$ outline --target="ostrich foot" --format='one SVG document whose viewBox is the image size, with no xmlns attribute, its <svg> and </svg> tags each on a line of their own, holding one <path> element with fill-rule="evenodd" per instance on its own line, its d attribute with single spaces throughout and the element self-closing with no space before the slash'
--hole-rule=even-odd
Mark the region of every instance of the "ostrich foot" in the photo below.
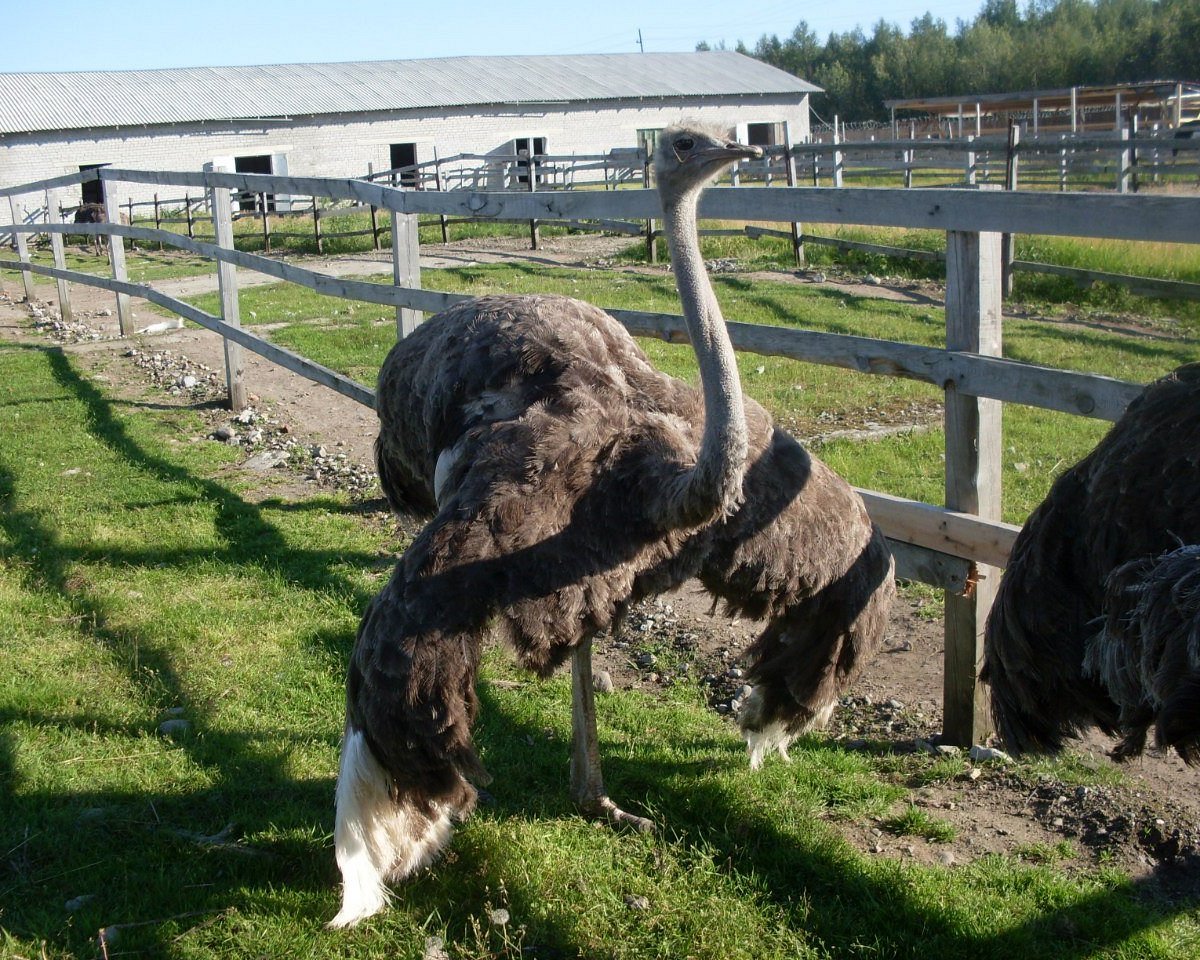
<svg viewBox="0 0 1200 960">
<path fill-rule="evenodd" d="M 581 810 L 586 816 L 596 820 L 604 820 L 614 827 L 628 827 L 638 832 L 653 832 L 655 824 L 652 820 L 629 813 L 622 809 L 606 795 L 600 795 L 578 803 Z"/>
</svg>

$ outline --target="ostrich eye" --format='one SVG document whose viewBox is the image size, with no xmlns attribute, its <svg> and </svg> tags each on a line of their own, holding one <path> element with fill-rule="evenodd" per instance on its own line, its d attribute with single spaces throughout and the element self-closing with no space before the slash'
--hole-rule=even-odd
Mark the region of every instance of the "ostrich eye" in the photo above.
<svg viewBox="0 0 1200 960">
<path fill-rule="evenodd" d="M 676 140 L 674 144 L 677 149 L 681 151 L 689 151 L 693 149 L 695 145 L 695 141 L 689 137 L 684 137 Z"/>
</svg>

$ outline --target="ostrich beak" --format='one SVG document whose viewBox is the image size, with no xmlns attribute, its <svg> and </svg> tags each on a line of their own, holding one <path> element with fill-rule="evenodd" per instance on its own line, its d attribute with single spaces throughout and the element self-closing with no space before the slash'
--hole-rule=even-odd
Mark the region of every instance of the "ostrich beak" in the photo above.
<svg viewBox="0 0 1200 960">
<path fill-rule="evenodd" d="M 697 150 L 692 156 L 693 161 L 697 161 L 707 167 L 711 164 L 724 164 L 746 159 L 762 159 L 763 151 L 761 147 L 744 144 L 733 139 Z"/>
</svg>

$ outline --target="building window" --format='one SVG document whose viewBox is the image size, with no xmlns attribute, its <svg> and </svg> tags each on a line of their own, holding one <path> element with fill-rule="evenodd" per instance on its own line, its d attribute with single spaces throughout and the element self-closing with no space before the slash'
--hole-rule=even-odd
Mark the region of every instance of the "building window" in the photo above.
<svg viewBox="0 0 1200 960">
<path fill-rule="evenodd" d="M 661 132 L 661 128 L 648 128 L 637 130 L 637 144 L 639 149 L 643 151 L 648 160 L 653 154 L 657 146 L 658 138 Z"/>
<path fill-rule="evenodd" d="M 529 186 L 529 169 L 531 156 L 536 162 L 546 155 L 546 137 L 527 137 L 514 139 L 513 143 L 515 155 L 519 158 L 517 164 L 516 182 L 521 185 Z"/>
</svg>

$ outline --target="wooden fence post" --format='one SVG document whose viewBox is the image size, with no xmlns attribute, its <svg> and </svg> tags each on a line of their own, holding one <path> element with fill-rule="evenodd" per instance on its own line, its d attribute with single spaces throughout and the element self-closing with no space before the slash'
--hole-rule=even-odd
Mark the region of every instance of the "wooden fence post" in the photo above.
<svg viewBox="0 0 1200 960">
<path fill-rule="evenodd" d="M 189 194 L 185 194 L 185 214 L 187 225 L 187 235 L 190 239 L 194 239 L 194 220 L 192 204 Z"/>
<path fill-rule="evenodd" d="M 982 661 L 984 624 L 997 590 L 1000 569 L 976 562 L 965 594 L 945 593 L 944 705 L 943 740 L 962 747 L 981 742 L 991 730 L 988 712 L 977 678 Z M 946 507 L 996 521 L 1001 516 L 1001 402 L 961 393 L 953 381 L 945 387 Z M 1001 356 L 1001 235 L 952 231 L 947 234 L 946 348 L 989 356 Z"/>
<path fill-rule="evenodd" d="M 1005 190 L 1016 191 L 1018 184 L 1020 129 L 1018 122 L 1010 123 L 1006 153 Z M 1012 266 L 1015 259 L 1015 240 L 1013 234 L 1004 234 L 1002 238 L 1001 267 L 1002 276 L 1001 285 L 1001 295 L 1004 300 L 1012 296 L 1014 270 Z"/>
<path fill-rule="evenodd" d="M 787 187 L 795 187 L 797 181 L 795 160 L 789 122 L 785 120 L 783 125 L 784 145 L 784 158 Z M 803 238 L 803 224 L 793 221 L 790 226 L 794 256 L 796 265 L 803 268 L 806 261 Z"/>
<path fill-rule="evenodd" d="M 645 231 L 647 250 L 647 262 L 651 264 L 657 264 L 658 260 L 655 238 L 655 217 L 647 218 Z M 643 166 L 643 186 L 649 188 L 652 181 L 652 163 L 648 150 Z"/>
<path fill-rule="evenodd" d="M 373 249 L 377 251 L 380 250 L 378 219 L 378 213 L 376 205 L 369 205 L 371 230 Z M 368 180 L 373 183 L 375 182 L 373 164 L 368 162 Z"/>
<path fill-rule="evenodd" d="M 419 224 L 416 214 L 404 214 L 391 209 L 391 224 L 394 285 L 413 289 L 420 288 L 419 239 Z M 412 333 L 424 318 L 420 311 L 404 307 L 396 307 L 397 337 L 401 339 Z"/>
<path fill-rule="evenodd" d="M 120 281 L 128 281 L 123 237 L 110 234 L 108 246 L 113 279 Z M 119 328 L 121 336 L 129 336 L 132 332 L 132 316 L 129 295 L 122 293 L 116 293 L 116 300 Z M 112 190 L 106 189 L 104 193 L 105 214 L 109 224 L 117 224 L 121 223 L 120 207 Z"/>
<path fill-rule="evenodd" d="M 1129 192 L 1132 172 L 1132 154 L 1129 147 L 1125 146 L 1118 152 L 1118 166 L 1116 187 L 1119 194 L 1125 194 Z M 1126 144 L 1130 136 L 1129 126 L 1121 125 L 1119 139 Z"/>
<path fill-rule="evenodd" d="M 965 155 L 965 184 L 973 186 L 977 184 L 977 155 L 974 149 L 974 135 L 967 136 L 968 148 Z"/>
<path fill-rule="evenodd" d="M 313 196 L 312 200 L 313 206 L 313 215 L 315 240 L 317 251 L 319 255 L 323 254 L 323 239 L 321 235 L 320 218 L 320 214 L 318 202 L 318 197 Z"/>
<path fill-rule="evenodd" d="M 840 189 L 843 185 L 843 173 L 844 157 L 841 150 L 835 150 L 833 154 L 833 186 Z M 835 114 L 834 119 L 833 142 L 836 147 L 842 143 L 840 132 L 839 118 Z"/>
<path fill-rule="evenodd" d="M 436 147 L 434 149 L 434 182 L 435 190 L 439 192 L 443 191 L 443 186 L 440 168 L 441 162 Z M 447 216 L 444 212 L 439 214 L 442 241 L 443 245 L 449 243 L 448 226 L 448 220 Z"/>
<path fill-rule="evenodd" d="M 261 214 L 263 241 L 264 241 L 264 252 L 268 254 L 271 252 L 271 240 L 270 227 L 267 207 L 266 192 L 257 194 L 257 200 Z"/>
<path fill-rule="evenodd" d="M 528 158 L 528 178 L 529 192 L 536 192 L 537 169 L 534 157 L 531 152 Z M 537 219 L 531 219 L 529 222 L 530 227 L 531 245 L 531 249 L 536 252 L 539 248 L 539 228 Z"/>
<path fill-rule="evenodd" d="M 73 320 L 73 312 L 68 281 L 62 278 L 56 278 L 60 314 L 63 321 L 68 323 Z M 50 240 L 54 264 L 57 269 L 66 270 L 63 234 L 56 232 L 50 232 Z M 55 203 L 52 191 L 47 191 L 46 196 L 47 219 L 51 220 L 51 210 L 58 209 L 58 222 L 62 222 L 61 206 Z"/>
<path fill-rule="evenodd" d="M 14 230 L 13 236 L 19 260 L 27 265 L 30 261 L 28 242 L 25 234 Z M 21 271 L 26 300 L 32 303 L 34 299 L 34 285 L 32 272 L 27 270 Z M 23 218 L 19 215 L 15 197 L 9 196 L 9 203 L 12 223 L 15 227 L 23 222 Z"/>
<path fill-rule="evenodd" d="M 229 408 L 237 412 L 248 406 L 247 389 L 244 380 L 244 367 L 242 346 L 224 338 L 224 349 Z M 231 191 L 223 187 L 210 187 L 209 198 L 217 246 L 229 250 L 234 250 Z M 219 260 L 217 266 L 222 320 L 232 326 L 240 326 L 240 313 L 236 269 L 233 264 Z"/>
<path fill-rule="evenodd" d="M 159 195 L 156 191 L 153 196 L 153 200 L 154 222 L 156 230 L 161 229 L 161 221 Z M 164 243 L 159 240 L 158 247 L 159 252 L 164 252 Z"/>
</svg>

